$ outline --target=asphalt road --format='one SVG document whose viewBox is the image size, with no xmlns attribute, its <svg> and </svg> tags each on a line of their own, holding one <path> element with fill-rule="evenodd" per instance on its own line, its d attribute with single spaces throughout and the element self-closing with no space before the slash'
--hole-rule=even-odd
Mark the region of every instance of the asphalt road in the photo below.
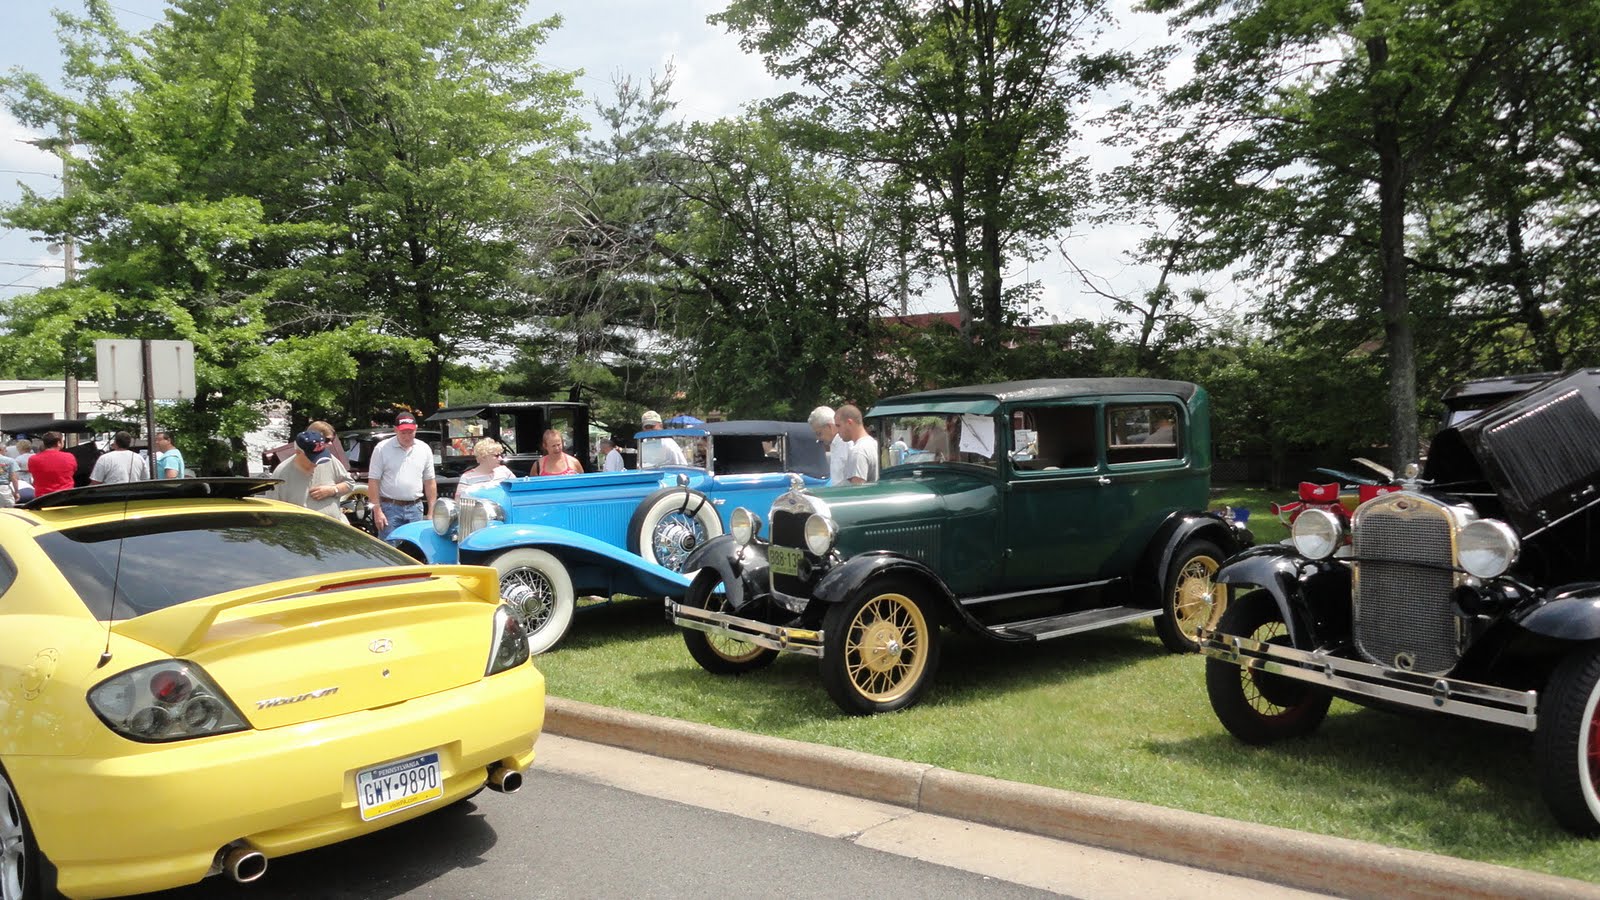
<svg viewBox="0 0 1600 900">
<path fill-rule="evenodd" d="M 1028 898 L 1066 895 L 1103 900 L 1165 896 L 1248 898 L 1306 895 L 1282 888 L 998 829 L 546 734 L 522 792 L 509 796 L 488 794 L 364 838 L 272 861 L 265 878 L 245 886 L 214 878 L 194 887 L 145 896 L 162 900 L 338 898 L 740 897 L 834 898 L 852 895 L 941 898 Z"/>
</svg>

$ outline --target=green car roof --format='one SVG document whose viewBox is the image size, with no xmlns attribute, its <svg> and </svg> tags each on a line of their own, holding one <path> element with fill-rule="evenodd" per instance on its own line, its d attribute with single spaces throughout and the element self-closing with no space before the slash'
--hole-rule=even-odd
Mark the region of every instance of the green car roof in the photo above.
<svg viewBox="0 0 1600 900">
<path fill-rule="evenodd" d="M 883 399 L 865 414 L 869 417 L 907 413 L 962 413 L 985 414 L 995 411 L 1001 403 L 1028 402 L 1109 395 L 1161 394 L 1177 396 L 1187 402 L 1200 390 L 1194 383 L 1161 379 L 1121 377 L 1115 378 L 1043 379 L 961 387 L 899 395 Z"/>
</svg>

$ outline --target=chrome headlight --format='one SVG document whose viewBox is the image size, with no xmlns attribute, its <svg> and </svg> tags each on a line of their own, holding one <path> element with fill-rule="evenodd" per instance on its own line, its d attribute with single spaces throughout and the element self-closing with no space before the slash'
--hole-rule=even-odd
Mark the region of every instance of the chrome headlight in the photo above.
<svg viewBox="0 0 1600 900">
<path fill-rule="evenodd" d="M 738 546 L 745 546 L 752 542 L 759 533 L 762 523 L 760 517 L 749 509 L 742 507 L 737 507 L 730 516 L 730 532 Z"/>
<path fill-rule="evenodd" d="M 1504 573 L 1515 563 L 1520 551 L 1520 539 L 1506 523 L 1491 519 L 1480 519 L 1467 524 L 1458 534 L 1458 549 L 1460 565 L 1470 574 L 1484 579 L 1496 577 Z"/>
<path fill-rule="evenodd" d="M 832 548 L 837 536 L 837 528 L 832 520 L 820 515 L 813 514 L 807 518 L 804 527 L 804 536 L 807 547 L 811 553 L 817 556 L 825 556 Z"/>
<path fill-rule="evenodd" d="M 1333 555 L 1343 540 L 1343 527 L 1340 519 L 1332 513 L 1322 509 L 1307 509 L 1296 518 L 1292 530 L 1292 539 L 1298 552 L 1310 559 L 1323 559 Z"/>
<path fill-rule="evenodd" d="M 432 511 L 432 525 L 437 534 L 442 536 L 448 534 L 455 523 L 456 515 L 456 503 L 449 499 L 440 498 L 434 503 Z"/>
<path fill-rule="evenodd" d="M 507 521 L 503 508 L 498 503 L 478 498 L 464 498 L 459 506 L 460 522 L 459 538 L 464 538 L 473 533 L 494 524 Z"/>
</svg>

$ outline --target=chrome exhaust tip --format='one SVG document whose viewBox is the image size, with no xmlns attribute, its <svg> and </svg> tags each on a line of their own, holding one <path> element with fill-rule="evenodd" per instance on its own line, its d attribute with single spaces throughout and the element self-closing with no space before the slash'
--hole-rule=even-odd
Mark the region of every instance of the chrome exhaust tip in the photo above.
<svg viewBox="0 0 1600 900">
<path fill-rule="evenodd" d="M 250 883 L 259 879 L 266 873 L 268 861 L 264 854 L 246 845 L 237 845 L 227 850 L 223 860 L 222 867 L 224 872 L 229 878 L 238 883 Z"/>
<path fill-rule="evenodd" d="M 510 794 L 517 792 L 522 787 L 523 775 L 517 771 L 496 765 L 489 768 L 486 783 L 487 787 L 499 793 Z"/>
</svg>

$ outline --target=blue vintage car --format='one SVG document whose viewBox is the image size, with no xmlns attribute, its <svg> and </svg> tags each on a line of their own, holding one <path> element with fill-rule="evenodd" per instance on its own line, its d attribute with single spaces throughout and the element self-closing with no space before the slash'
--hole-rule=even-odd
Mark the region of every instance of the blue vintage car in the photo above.
<svg viewBox="0 0 1600 900">
<path fill-rule="evenodd" d="M 429 562 L 488 564 L 500 572 L 502 600 L 519 613 L 535 654 L 554 646 L 570 626 L 579 596 L 682 596 L 690 580 L 679 572 L 691 550 L 727 531 L 729 514 L 737 507 L 766 508 L 797 479 L 809 486 L 825 485 L 828 468 L 824 448 L 806 424 L 769 421 L 736 421 L 638 433 L 640 469 L 620 472 L 520 478 L 435 503 L 433 521 L 407 524 L 390 533 L 388 541 L 414 557 Z"/>
</svg>

